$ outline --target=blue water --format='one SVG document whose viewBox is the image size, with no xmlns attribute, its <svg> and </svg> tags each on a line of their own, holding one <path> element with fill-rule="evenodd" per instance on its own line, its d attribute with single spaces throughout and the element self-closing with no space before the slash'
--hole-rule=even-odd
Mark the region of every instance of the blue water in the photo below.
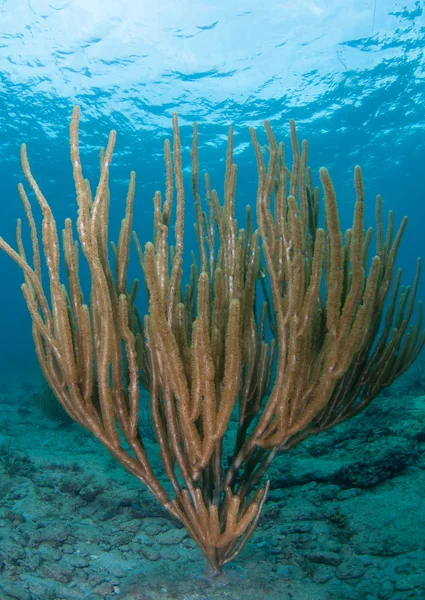
<svg viewBox="0 0 425 600">
<path fill-rule="evenodd" d="M 111 228 L 121 220 L 125 187 L 131 168 L 137 171 L 135 226 L 142 240 L 149 240 L 153 192 L 163 187 L 162 143 L 170 133 L 170 115 L 176 110 L 181 118 L 185 165 L 189 167 L 190 125 L 195 119 L 199 122 L 201 168 L 209 171 L 214 186 L 221 190 L 227 126 L 235 125 L 239 210 L 242 218 L 245 203 L 255 201 L 256 171 L 247 126 L 260 128 L 264 119 L 271 120 L 278 138 L 288 140 L 288 119 L 296 118 L 300 137 L 308 138 L 313 170 L 324 164 L 330 169 L 338 194 L 344 227 L 349 224 L 354 201 L 352 171 L 355 164 L 362 165 L 366 187 L 369 223 L 373 225 L 374 195 L 382 194 L 385 209 L 393 208 L 397 221 L 406 213 L 411 218 L 398 260 L 409 282 L 417 255 L 424 254 L 423 232 L 425 209 L 422 175 L 425 158 L 424 114 L 425 94 L 425 21 L 422 2 L 385 2 L 378 0 L 272 2 L 260 9 L 255 1 L 206 3 L 77 1 L 32 2 L 19 0 L 3 2 L 0 8 L 0 136 L 1 236 L 12 241 L 16 218 L 23 215 L 15 185 L 23 179 L 19 162 L 19 144 L 26 142 L 33 170 L 59 221 L 76 213 L 68 144 L 68 127 L 73 104 L 82 105 L 81 141 L 84 164 L 88 177 L 96 177 L 98 148 L 105 143 L 110 128 L 119 130 L 111 177 L 112 195 Z M 0 324 L 0 363 L 5 366 L 34 361 L 27 314 L 19 290 L 21 273 L 5 256 L 0 256 L 0 269 L 8 290 L 1 297 Z M 423 278 L 419 294 L 425 298 Z"/>
<path fill-rule="evenodd" d="M 397 225 L 406 213 L 410 220 L 398 257 L 405 285 L 412 282 L 419 254 L 425 257 L 425 176 L 425 2 L 408 0 L 302 0 L 261 3 L 256 0 L 228 1 L 162 0 L 155 2 L 128 0 L 3 0 L 0 6 L 0 235 L 13 245 L 16 219 L 25 217 L 16 188 L 24 180 L 19 159 L 20 144 L 26 142 L 32 170 L 60 225 L 67 216 L 76 221 L 76 202 L 69 152 L 69 126 L 73 105 L 81 105 L 80 142 L 85 174 L 94 185 L 98 174 L 99 148 L 106 145 L 109 129 L 117 129 L 118 137 L 110 174 L 111 200 L 110 226 L 112 239 L 117 241 L 130 171 L 134 169 L 137 174 L 134 226 L 143 244 L 152 238 L 152 199 L 156 189 L 164 190 L 163 142 L 171 133 L 171 115 L 179 113 L 186 187 L 186 250 L 195 244 L 190 181 L 190 151 L 193 121 L 199 124 L 200 173 L 207 172 L 222 198 L 227 132 L 230 125 L 235 127 L 235 161 L 238 165 L 237 216 L 242 225 L 247 203 L 255 204 L 257 173 L 254 153 L 250 142 L 249 127 L 254 126 L 264 144 L 263 121 L 268 118 L 278 139 L 289 143 L 289 119 L 296 119 L 299 137 L 309 141 L 309 162 L 318 184 L 317 170 L 322 166 L 329 168 L 338 196 L 342 226 L 350 227 L 354 204 L 353 167 L 361 164 L 366 190 L 366 223 L 374 226 L 375 196 L 382 194 L 384 214 L 392 208 Z M 23 275 L 7 256 L 0 253 L 0 377 L 11 376 L 22 379 L 37 368 L 31 333 L 31 323 L 20 290 Z M 131 257 L 130 276 L 141 275 L 134 251 Z M 425 272 L 418 288 L 418 297 L 425 300 Z M 26 251 L 31 253 L 28 232 L 25 227 Z"/>
</svg>

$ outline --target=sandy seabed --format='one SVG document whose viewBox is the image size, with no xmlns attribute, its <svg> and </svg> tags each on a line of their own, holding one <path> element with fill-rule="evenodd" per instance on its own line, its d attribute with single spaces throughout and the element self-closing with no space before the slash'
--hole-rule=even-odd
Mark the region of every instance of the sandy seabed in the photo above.
<svg viewBox="0 0 425 600">
<path fill-rule="evenodd" d="M 94 438 L 75 424 L 59 424 L 50 419 L 35 405 L 33 396 L 39 388 L 39 373 L 26 374 L 25 381 L 9 373 L 0 378 L 0 600 L 203 600 L 218 599 L 241 600 L 423 600 L 425 596 L 425 399 L 418 389 L 412 394 L 401 381 L 384 397 L 378 398 L 368 411 L 351 422 L 315 438 L 277 459 L 270 470 L 271 490 L 259 526 L 245 550 L 218 578 L 207 577 L 202 556 L 187 534 L 163 510 L 137 480 L 123 470 Z M 152 443 L 153 462 L 159 466 L 156 449 Z"/>
</svg>

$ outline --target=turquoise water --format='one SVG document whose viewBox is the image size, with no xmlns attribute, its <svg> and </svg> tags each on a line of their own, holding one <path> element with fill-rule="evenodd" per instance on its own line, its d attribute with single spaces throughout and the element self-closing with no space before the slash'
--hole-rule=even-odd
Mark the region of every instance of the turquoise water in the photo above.
<svg viewBox="0 0 425 600">
<path fill-rule="evenodd" d="M 193 0 L 150 2 L 98 0 L 4 0 L 0 5 L 0 233 L 13 246 L 16 219 L 24 216 L 16 185 L 24 180 L 19 159 L 19 145 L 25 141 L 32 170 L 60 225 L 67 216 L 76 221 L 76 203 L 69 152 L 69 126 L 73 105 L 81 105 L 80 140 L 85 175 L 95 183 L 99 166 L 98 149 L 106 145 L 109 130 L 117 129 L 118 137 L 110 173 L 111 191 L 111 236 L 116 242 L 123 213 L 130 170 L 137 171 L 134 227 L 143 243 L 152 238 L 153 194 L 164 187 L 163 142 L 171 133 L 171 114 L 179 113 L 187 195 L 186 249 L 195 244 L 190 182 L 190 154 L 193 121 L 199 126 L 200 171 L 209 173 L 213 186 L 222 192 L 228 126 L 235 127 L 235 161 L 238 165 L 237 218 L 243 223 L 246 203 L 255 204 L 258 174 L 248 128 L 254 126 L 264 144 L 263 121 L 270 120 L 277 138 L 289 143 L 289 120 L 295 118 L 299 137 L 309 141 L 309 162 L 318 183 L 317 170 L 323 165 L 329 169 L 337 194 L 343 228 L 350 227 L 355 198 L 352 173 L 355 165 L 362 166 L 366 192 L 366 224 L 374 226 L 375 196 L 382 194 L 384 214 L 392 208 L 397 225 L 406 213 L 410 221 L 397 259 L 406 285 L 413 280 L 417 256 L 425 256 L 425 196 L 424 187 L 425 143 L 425 3 L 409 1 L 357 0 L 304 0 L 261 3 L 252 0 L 203 2 Z M 36 387 L 38 373 L 31 333 L 31 323 L 20 290 L 23 274 L 8 258 L 0 252 L 0 380 L 21 390 L 27 379 Z M 355 579 L 353 596 L 341 583 L 322 596 L 312 588 L 311 595 L 293 597 L 300 600 L 377 599 L 377 590 L 365 592 Z M 400 583 L 393 596 L 381 594 L 378 599 L 425 598 L 425 583 L 421 582 L 409 597 Z M 137 256 L 131 253 L 130 275 L 139 275 Z M 425 299 L 425 275 L 421 278 L 417 297 Z M 112 592 L 82 597 L 113 598 Z M 400 511 L 418 511 L 416 501 Z M 31 253 L 28 234 L 25 228 L 26 250 Z M 87 273 L 82 269 L 83 286 Z M 147 308 L 141 300 L 141 313 Z"/>
<path fill-rule="evenodd" d="M 343 216 L 348 226 L 354 201 L 352 174 L 354 164 L 362 165 L 366 186 L 369 224 L 373 224 L 374 199 L 377 192 L 383 196 L 384 208 L 393 208 L 397 221 L 406 213 L 411 218 L 399 259 L 409 281 L 417 255 L 424 254 L 423 229 L 425 207 L 421 174 L 425 158 L 424 117 L 425 72 L 423 54 L 425 27 L 422 2 L 365 1 L 339 2 L 303 1 L 294 3 L 272 2 L 260 9 L 256 2 L 230 3 L 114 3 L 95 1 L 3 2 L 0 8 L 0 156 L 2 235 L 11 241 L 17 216 L 23 215 L 15 185 L 23 179 L 19 161 L 19 145 L 26 141 L 33 170 L 59 221 L 76 213 L 68 146 L 68 128 L 72 106 L 77 103 L 82 107 L 81 142 L 86 173 L 96 175 L 98 147 L 105 144 L 109 129 L 118 129 L 118 141 L 111 175 L 113 198 L 111 220 L 120 221 L 129 171 L 135 168 L 138 180 L 135 225 L 142 239 L 148 240 L 153 192 L 163 187 L 162 143 L 170 133 L 171 113 L 179 112 L 187 167 L 191 140 L 190 124 L 196 119 L 199 124 L 202 168 L 208 170 L 215 185 L 220 190 L 228 125 L 234 124 L 241 217 L 246 202 L 255 202 L 256 176 L 253 152 L 249 142 L 248 126 L 261 127 L 264 119 L 270 119 L 278 138 L 288 140 L 288 119 L 296 119 L 300 136 L 309 139 L 311 168 L 328 166 L 335 183 Z M 0 267 L 9 292 L 2 295 L 1 363 L 33 360 L 26 311 L 18 290 L 22 275 L 4 256 L 0 256 Z"/>
</svg>

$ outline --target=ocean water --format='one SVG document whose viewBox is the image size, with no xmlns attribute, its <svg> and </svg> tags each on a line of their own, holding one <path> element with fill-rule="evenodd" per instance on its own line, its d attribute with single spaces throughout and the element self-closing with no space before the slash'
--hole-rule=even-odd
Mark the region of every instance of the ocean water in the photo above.
<svg viewBox="0 0 425 600">
<path fill-rule="evenodd" d="M 342 228 L 350 227 L 355 199 L 353 168 L 362 166 L 366 195 L 366 224 L 374 226 L 375 196 L 382 195 L 384 216 L 393 209 L 396 226 L 406 214 L 410 220 L 396 261 L 403 271 L 403 284 L 412 284 L 418 256 L 425 256 L 425 197 L 423 176 L 425 160 L 425 2 L 406 0 L 306 0 L 260 3 L 249 0 L 238 2 L 67 0 L 2 0 L 0 8 L 0 236 L 15 246 L 16 219 L 25 217 L 16 186 L 24 180 L 19 157 L 20 144 L 26 143 L 32 171 L 52 208 L 59 228 L 67 216 L 76 222 L 77 210 L 69 147 L 69 127 L 73 106 L 81 106 L 80 139 L 84 172 L 94 185 L 98 176 L 99 148 L 105 146 L 110 129 L 117 129 L 117 143 L 110 171 L 111 202 L 110 239 L 117 241 L 131 169 L 137 174 L 134 226 L 143 244 L 152 239 L 153 194 L 165 188 L 163 144 L 171 135 L 172 113 L 179 115 L 186 193 L 185 278 L 189 271 L 189 249 L 197 243 L 190 224 L 196 219 L 191 197 L 190 160 L 193 121 L 199 125 L 200 174 L 208 171 L 212 184 L 222 196 L 228 127 L 234 126 L 235 161 L 238 165 L 236 215 L 242 225 L 247 204 L 256 205 L 257 169 L 248 127 L 255 127 L 262 143 L 266 143 L 262 122 L 269 119 L 277 139 L 289 143 L 289 120 L 295 118 L 299 139 L 307 138 L 315 183 L 321 166 L 328 167 L 337 193 Z M 422 353 L 412 371 L 395 383 L 367 414 L 278 458 L 270 476 L 275 478 L 266 514 L 253 539 L 218 585 L 203 575 L 201 555 L 164 515 L 138 481 L 124 472 L 95 440 L 75 425 L 42 411 L 38 401 L 42 385 L 31 334 L 31 322 L 21 293 L 22 273 L 8 257 L 0 253 L 0 454 L 0 600 L 76 599 L 255 598 L 314 600 L 425 598 L 425 486 L 423 444 L 425 437 L 425 360 Z M 131 250 L 130 275 L 140 276 L 136 252 Z M 358 474 L 341 484 L 341 467 Z M 425 275 L 418 284 L 418 298 L 425 300 Z M 32 251 L 25 223 L 24 240 L 28 256 Z M 143 315 L 148 305 L 141 291 L 139 309 Z M 82 265 L 82 285 L 87 287 L 87 272 Z M 158 460 L 154 442 L 151 455 Z"/>
</svg>

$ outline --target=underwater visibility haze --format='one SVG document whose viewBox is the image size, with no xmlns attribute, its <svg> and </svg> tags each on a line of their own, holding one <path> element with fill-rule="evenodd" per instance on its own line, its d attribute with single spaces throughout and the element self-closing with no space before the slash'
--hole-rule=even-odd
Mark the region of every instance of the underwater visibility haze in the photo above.
<svg viewBox="0 0 425 600">
<path fill-rule="evenodd" d="M 423 2 L 369 0 L 276 2 L 151 2 L 7 0 L 0 5 L 0 283 L 0 599 L 139 600 L 219 598 L 284 600 L 404 600 L 425 598 L 425 336 L 422 310 L 425 288 L 419 257 L 424 255 L 425 202 L 422 177 L 425 154 L 425 20 Z"/>
</svg>

